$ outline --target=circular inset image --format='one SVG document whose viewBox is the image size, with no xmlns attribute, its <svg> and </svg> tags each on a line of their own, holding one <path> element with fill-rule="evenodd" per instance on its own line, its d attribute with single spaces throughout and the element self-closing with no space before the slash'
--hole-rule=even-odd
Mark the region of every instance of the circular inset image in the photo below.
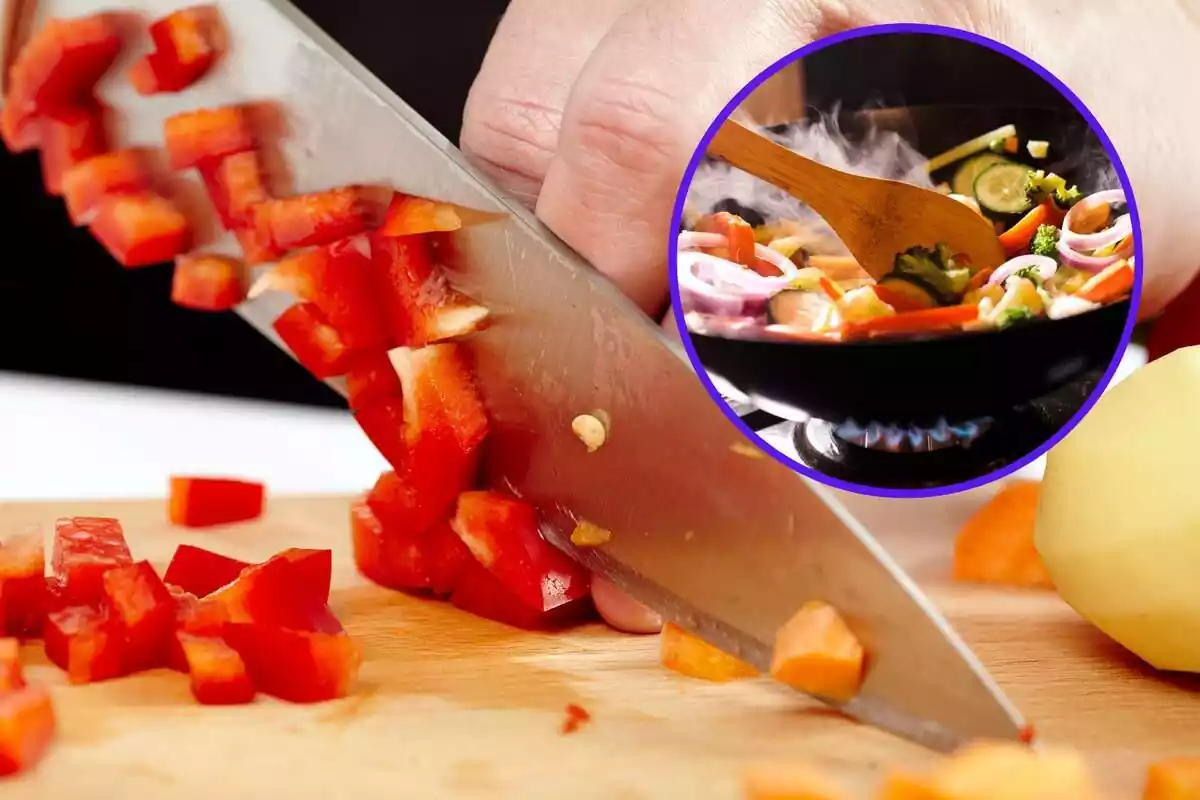
<svg viewBox="0 0 1200 800">
<path fill-rule="evenodd" d="M 671 254 L 672 294 L 681 335 L 703 382 L 738 425 L 781 461 L 825 484 L 874 495 L 927 496 L 962 490 L 1017 470 L 1041 454 L 1076 423 L 1107 384 L 1132 331 L 1140 288 L 1138 215 L 1125 170 L 1098 122 L 1070 90 L 1029 59 L 997 43 L 953 29 L 906 25 L 869 27 L 818 42 L 779 62 L 744 89 L 709 128 L 684 178 L 673 221 L 679 236 Z"/>
</svg>

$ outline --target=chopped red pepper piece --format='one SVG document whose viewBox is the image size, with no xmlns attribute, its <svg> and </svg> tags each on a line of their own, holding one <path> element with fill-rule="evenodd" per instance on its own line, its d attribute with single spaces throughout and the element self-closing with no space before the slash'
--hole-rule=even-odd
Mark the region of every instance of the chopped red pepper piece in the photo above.
<svg viewBox="0 0 1200 800">
<path fill-rule="evenodd" d="M 117 519 L 94 517 L 75 517 L 57 519 L 52 563 L 54 571 L 63 581 L 66 598 L 76 603 L 91 604 L 99 602 L 103 593 L 103 576 L 108 570 L 133 563 L 120 523 Z"/>
<path fill-rule="evenodd" d="M 200 165 L 200 172 L 210 198 L 224 227 L 229 230 L 253 225 L 253 210 L 255 206 L 268 200 L 270 196 L 260 163 L 259 154 L 255 151 L 247 151 L 228 156 L 215 162 L 205 162 Z"/>
<path fill-rule="evenodd" d="M 157 50 L 139 60 L 131 71 L 130 79 L 139 94 L 148 95 L 163 92 L 178 92 L 188 88 L 206 74 L 215 62 L 220 52 L 221 36 L 220 20 L 214 7 L 206 6 L 181 9 L 150 25 L 150 34 Z"/>
<path fill-rule="evenodd" d="M 178 546 L 166 570 L 164 581 L 198 598 L 206 596 L 236 580 L 243 570 L 252 565 L 246 562 L 190 545 L 184 544 Z"/>
<path fill-rule="evenodd" d="M 361 652 L 354 640 L 344 633 L 312 632 L 258 624 L 233 623 L 226 625 L 225 638 L 244 660 L 254 685 L 261 691 L 286 701 L 297 703 L 315 703 L 346 696 L 352 690 L 361 662 Z"/>
<path fill-rule="evenodd" d="M 140 152 L 133 150 L 125 150 L 97 155 L 76 164 L 67 169 L 62 178 L 62 193 L 72 222 L 79 227 L 88 224 L 101 200 L 107 195 L 120 194 L 139 194 L 151 189 L 151 175 Z"/>
<path fill-rule="evenodd" d="M 363 186 L 350 186 L 337 189 L 268 201 L 255 207 L 255 225 L 260 235 L 272 242 L 275 247 L 287 250 L 305 247 L 327 245 L 348 237 L 363 233 L 378 226 L 383 214 L 382 205 L 375 197 L 375 192 Z"/>
<path fill-rule="evenodd" d="M 179 114 L 168 118 L 164 124 L 165 147 L 169 164 L 173 169 L 180 170 L 198 166 L 205 162 L 213 162 L 239 153 L 255 150 L 256 142 L 248 114 L 243 108 L 236 106 L 228 106 L 214 109 L 203 109 Z"/>
<path fill-rule="evenodd" d="M 284 255 L 284 251 L 274 246 L 267 237 L 262 236 L 255 227 L 237 228 L 234 232 L 240 244 L 247 263 L 251 265 L 256 265 L 274 262 Z"/>
<path fill-rule="evenodd" d="M 41 531 L 35 530 L 9 537 L 0 546 L 0 608 L 3 612 L 0 622 L 0 634 L 25 638 L 32 638 L 41 634 L 47 608 L 44 541 Z"/>
<path fill-rule="evenodd" d="M 328 603 L 332 581 L 332 551 L 326 549 L 290 548 L 279 553 L 275 557 L 288 561 L 294 569 L 300 584 L 308 594 L 324 603 Z"/>
<path fill-rule="evenodd" d="M 537 611 L 548 611 L 587 596 L 590 590 L 590 581 L 586 570 L 543 538 L 539 530 L 536 510 L 528 503 L 492 491 L 472 491 L 461 494 L 451 526 L 479 562 L 493 573 L 499 581 L 523 602 Z"/>
<path fill-rule="evenodd" d="M 177 256 L 173 276 L 171 298 L 176 305 L 194 310 L 207 311 L 225 311 L 234 308 L 246 298 L 246 290 L 242 265 L 238 260 L 216 255 L 198 254 Z"/>
<path fill-rule="evenodd" d="M 431 591 L 436 595 L 450 597 L 461 584 L 463 577 L 475 562 L 471 552 L 454 531 L 447 520 L 438 524 L 426 534 L 422 547 L 424 552 Z"/>
<path fill-rule="evenodd" d="M 392 529 L 385 529 L 369 505 L 363 501 L 352 506 L 351 515 L 353 553 L 356 565 L 362 575 L 375 583 L 388 588 L 407 591 L 419 591 L 429 587 L 430 581 L 426 561 L 421 546 L 421 532 Z"/>
<path fill-rule="evenodd" d="M 167 583 L 167 589 L 171 594 L 175 607 L 173 634 L 168 640 L 167 649 L 167 664 L 171 669 L 185 673 L 189 671 L 187 658 L 179 638 L 179 633 L 186 633 L 194 636 L 219 638 L 223 630 L 226 615 L 219 604 L 202 602 L 194 595 L 178 587 Z"/>
<path fill-rule="evenodd" d="M 386 349 L 390 342 L 388 328 L 373 271 L 369 238 L 362 236 L 355 236 L 324 247 L 299 253 L 285 258 L 270 272 L 264 282 L 273 289 L 288 292 L 303 300 L 314 303 L 328 322 L 336 329 L 348 348 L 356 350 Z"/>
<path fill-rule="evenodd" d="M 40 143 L 40 131 L 36 118 L 29 116 L 23 116 L 15 104 L 9 103 L 0 110 L 0 136 L 9 152 L 16 154 L 36 149 Z"/>
<path fill-rule="evenodd" d="M 47 193 L 59 197 L 63 192 L 63 178 L 67 170 L 84 161 L 108 151 L 108 137 L 105 126 L 106 109 L 98 103 L 90 102 L 46 113 L 39 121 L 41 127 L 40 140 L 43 180 Z"/>
<path fill-rule="evenodd" d="M 396 193 L 388 207 L 381 234 L 390 237 L 396 237 L 459 230 L 462 226 L 462 220 L 454 205 L 419 197 Z"/>
<path fill-rule="evenodd" d="M 488 315 L 487 309 L 471 300 L 451 287 L 441 269 L 434 263 L 428 236 L 389 237 L 377 236 L 372 244 L 376 269 L 385 282 L 384 298 L 393 340 L 406 345 L 417 347 L 468 334 L 482 327 Z"/>
<path fill-rule="evenodd" d="M 343 628 L 327 607 L 330 572 L 325 565 L 331 565 L 330 551 L 295 551 L 282 553 L 261 564 L 245 570 L 234 582 L 201 600 L 201 606 L 227 621 L 280 626 L 298 630 L 338 633 Z M 310 561 L 311 554 L 319 554 Z"/>
<path fill-rule="evenodd" d="M 361 410 L 384 401 L 391 400 L 399 404 L 401 396 L 401 385 L 387 353 L 378 351 L 363 354 L 355 357 L 346 374 L 346 382 L 349 407 L 353 410 Z"/>
<path fill-rule="evenodd" d="M 476 561 L 471 561 L 460 577 L 459 585 L 450 599 L 454 606 L 478 616 L 526 630 L 551 630 L 563 627 L 582 618 L 590 606 L 589 600 L 585 598 L 560 606 L 550 611 L 540 611 L 523 602 L 485 567 Z"/>
<path fill-rule="evenodd" d="M 0 694 L 0 775 L 11 775 L 29 769 L 42 758 L 54 736 L 56 726 L 53 706 L 50 695 L 43 687 L 27 686 L 18 690 Z"/>
<path fill-rule="evenodd" d="M 74 606 L 51 613 L 47 618 L 44 635 L 46 656 L 54 663 L 67 672 L 69 681 L 75 685 L 106 680 L 121 676 L 123 672 L 122 636 L 115 624 L 100 611 L 87 606 Z"/>
<path fill-rule="evenodd" d="M 236 651 L 220 638 L 198 636 L 184 632 L 178 632 L 178 641 L 186 659 L 192 693 L 199 703 L 209 705 L 226 705 L 250 703 L 255 698 L 256 691 L 242 658 Z"/>
<path fill-rule="evenodd" d="M 317 378 L 323 379 L 337 376 L 345 372 L 352 353 L 335 328 L 326 320 L 318 307 L 311 303 L 298 303 L 286 310 L 274 323 L 274 328 L 284 343 L 306 369 Z"/>
<path fill-rule="evenodd" d="M 15 638 L 0 638 L 0 695 L 23 688 L 26 685 L 20 658 L 20 641 Z"/>
<path fill-rule="evenodd" d="M 591 714 L 577 704 L 568 704 L 565 708 L 565 712 L 566 716 L 560 728 L 560 733 L 567 735 L 577 732 L 583 725 L 591 720 Z"/>
<path fill-rule="evenodd" d="M 142 561 L 131 565 L 114 568 L 104 574 L 105 613 L 124 640 L 121 647 L 125 672 L 134 672 L 159 666 L 166 661 L 168 643 L 173 632 L 176 610 L 175 600 L 148 561 Z"/>
<path fill-rule="evenodd" d="M 265 487 L 263 483 L 221 478 L 172 476 L 170 480 L 169 519 L 173 525 L 192 527 L 206 527 L 256 519 L 263 513 Z"/>
<path fill-rule="evenodd" d="M 191 242 L 191 232 L 186 218 L 170 200 L 150 192 L 136 195 L 110 195 L 101 200 L 94 218 L 89 227 L 92 233 L 118 262 L 128 268 L 147 266 L 170 261 L 187 250 Z"/>
</svg>

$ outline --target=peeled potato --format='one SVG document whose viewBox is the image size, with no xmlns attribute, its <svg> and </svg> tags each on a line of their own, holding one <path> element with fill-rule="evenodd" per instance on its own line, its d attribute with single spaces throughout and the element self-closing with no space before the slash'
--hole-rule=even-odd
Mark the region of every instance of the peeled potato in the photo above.
<svg viewBox="0 0 1200 800">
<path fill-rule="evenodd" d="M 1200 493 L 1200 347 L 1183 348 L 1144 367 L 1106 393 L 1087 416 L 1048 456 L 1035 534 L 1036 547 L 1060 595 L 1086 619 L 1155 668 L 1200 673 Z"/>
</svg>

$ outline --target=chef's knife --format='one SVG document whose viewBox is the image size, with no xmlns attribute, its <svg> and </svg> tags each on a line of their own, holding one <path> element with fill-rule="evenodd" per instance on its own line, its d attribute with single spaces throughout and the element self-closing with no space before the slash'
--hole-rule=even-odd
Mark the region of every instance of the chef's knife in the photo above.
<svg viewBox="0 0 1200 800">
<path fill-rule="evenodd" d="M 256 100 L 278 100 L 287 113 L 289 133 L 282 146 L 296 192 L 348 184 L 389 182 L 399 190 L 503 215 L 501 220 L 465 229 L 456 238 L 451 274 L 455 284 L 492 309 L 492 325 L 468 341 L 494 427 L 486 467 L 489 480 L 539 505 L 549 539 L 662 615 L 765 671 L 775 632 L 806 600 L 823 599 L 843 611 L 870 654 L 863 691 L 844 710 L 865 721 L 942 750 L 974 737 L 1016 738 L 1022 728 L 1021 717 L 928 600 L 828 491 L 754 451 L 705 392 L 682 352 L 625 298 L 519 206 L 496 191 L 444 138 L 285 0 L 229 0 L 217 3 L 230 31 L 231 49 L 215 73 L 184 94 L 144 100 L 126 86 L 120 64 L 100 92 L 125 114 L 124 144 L 158 145 L 163 116 L 188 109 Z M 270 324 L 292 299 L 268 292 L 238 309 L 244 318 L 279 344 Z M 610 424 L 605 445 L 591 454 L 571 431 L 574 416 L 600 411 Z M 614 532 L 607 546 L 583 550 L 572 547 L 568 536 L 580 519 Z M 39 18 L 82 15 L 103 7 L 92 0 L 40 0 Z M 120 5 L 156 17 L 176 8 L 175 0 L 131 0 Z M 236 252 L 230 239 L 213 247 Z"/>
</svg>

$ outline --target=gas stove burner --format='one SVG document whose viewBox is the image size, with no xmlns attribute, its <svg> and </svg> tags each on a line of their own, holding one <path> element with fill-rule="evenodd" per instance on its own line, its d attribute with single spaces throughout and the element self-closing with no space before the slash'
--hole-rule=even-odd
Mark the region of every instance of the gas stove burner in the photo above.
<svg viewBox="0 0 1200 800">
<path fill-rule="evenodd" d="M 921 453 L 957 447 L 968 448 L 990 429 L 994 421 L 992 417 L 982 417 L 953 425 L 941 416 L 933 425 L 925 426 L 914 424 L 905 425 L 870 422 L 863 427 L 853 419 L 848 419 L 832 431 L 841 440 L 860 447 L 891 453 Z"/>
</svg>

